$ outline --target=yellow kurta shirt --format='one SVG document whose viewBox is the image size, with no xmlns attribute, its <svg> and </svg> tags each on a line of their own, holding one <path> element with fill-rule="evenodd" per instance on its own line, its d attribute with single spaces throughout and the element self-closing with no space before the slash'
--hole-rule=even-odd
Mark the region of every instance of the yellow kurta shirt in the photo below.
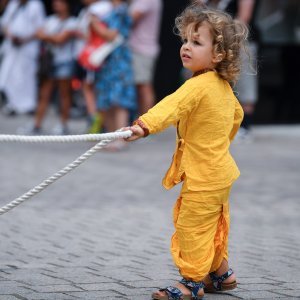
<svg viewBox="0 0 300 300">
<path fill-rule="evenodd" d="M 177 126 L 177 144 L 171 165 L 163 180 L 163 186 L 168 190 L 184 179 L 189 190 L 194 191 L 210 191 L 224 188 L 232 184 L 240 174 L 238 168 L 229 151 L 230 143 L 237 132 L 243 117 L 243 111 L 228 82 L 220 78 L 216 72 L 210 71 L 209 72 L 193 77 L 187 81 L 176 91 L 162 100 L 145 114 L 140 117 L 141 121 L 148 127 L 150 134 L 156 133 L 161 131 L 172 125 Z"/>
</svg>

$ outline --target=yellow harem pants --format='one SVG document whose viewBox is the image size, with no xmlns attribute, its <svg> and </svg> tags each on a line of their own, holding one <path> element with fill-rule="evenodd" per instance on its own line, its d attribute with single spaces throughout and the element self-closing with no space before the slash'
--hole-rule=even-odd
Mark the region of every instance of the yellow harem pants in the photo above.
<svg viewBox="0 0 300 300">
<path fill-rule="evenodd" d="M 229 211 L 229 197 L 231 186 L 221 190 L 196 192 L 188 191 L 184 183 L 180 195 L 175 205 L 173 213 L 175 232 L 172 237 L 171 244 L 171 251 L 175 264 L 179 269 L 181 276 L 189 280 L 197 282 L 203 280 L 208 273 L 216 271 L 219 267 L 223 259 L 228 260 L 228 237 L 230 220 Z"/>
</svg>

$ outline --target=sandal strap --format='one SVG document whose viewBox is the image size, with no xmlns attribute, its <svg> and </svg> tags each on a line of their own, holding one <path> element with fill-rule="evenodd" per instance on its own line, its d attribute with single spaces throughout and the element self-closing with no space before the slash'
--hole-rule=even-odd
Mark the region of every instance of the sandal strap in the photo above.
<svg viewBox="0 0 300 300">
<path fill-rule="evenodd" d="M 164 292 L 166 292 L 167 295 L 169 300 L 182 300 L 183 298 L 183 293 L 178 288 L 171 286 L 161 289 L 159 289 L 159 291 Z"/>
<path fill-rule="evenodd" d="M 235 272 L 230 268 L 228 271 L 220 276 L 217 276 L 214 272 L 209 274 L 213 284 L 216 290 L 221 290 L 222 286 L 222 282 L 232 275 Z"/>
<path fill-rule="evenodd" d="M 184 285 L 186 287 L 191 291 L 191 298 L 193 300 L 197 300 L 201 298 L 198 298 L 198 293 L 200 289 L 204 288 L 204 283 L 202 282 L 196 282 L 184 279 L 183 277 L 180 281 L 180 283 Z"/>
</svg>

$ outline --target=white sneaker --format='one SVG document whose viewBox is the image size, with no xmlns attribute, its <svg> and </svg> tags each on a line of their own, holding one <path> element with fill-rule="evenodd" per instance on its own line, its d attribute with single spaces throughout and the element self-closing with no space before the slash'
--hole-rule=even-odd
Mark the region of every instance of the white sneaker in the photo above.
<svg viewBox="0 0 300 300">
<path fill-rule="evenodd" d="M 40 128 L 35 127 L 33 124 L 27 124 L 27 125 L 17 128 L 16 133 L 20 135 L 42 135 L 43 133 L 42 129 Z"/>
<path fill-rule="evenodd" d="M 52 135 L 69 135 L 70 133 L 69 129 L 68 129 L 67 125 L 59 124 L 57 124 L 52 130 Z"/>
</svg>

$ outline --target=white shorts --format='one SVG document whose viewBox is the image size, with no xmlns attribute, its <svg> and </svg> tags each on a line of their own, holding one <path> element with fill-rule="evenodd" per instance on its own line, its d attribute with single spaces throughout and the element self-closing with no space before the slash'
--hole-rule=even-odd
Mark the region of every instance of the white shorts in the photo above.
<svg viewBox="0 0 300 300">
<path fill-rule="evenodd" d="M 250 42 L 248 46 L 249 54 L 248 54 L 243 51 L 242 54 L 242 65 L 240 77 L 236 84 L 233 88 L 237 97 L 242 104 L 254 104 L 257 102 L 258 94 L 258 89 L 257 66 L 256 64 L 257 60 L 257 47 L 256 43 Z M 249 60 L 249 56 L 250 54 L 250 62 Z"/>
<path fill-rule="evenodd" d="M 142 54 L 137 53 L 133 51 L 133 62 L 134 78 L 135 84 L 139 84 L 152 83 L 154 75 L 154 71 L 156 59 L 156 57 L 147 56 Z"/>
</svg>

